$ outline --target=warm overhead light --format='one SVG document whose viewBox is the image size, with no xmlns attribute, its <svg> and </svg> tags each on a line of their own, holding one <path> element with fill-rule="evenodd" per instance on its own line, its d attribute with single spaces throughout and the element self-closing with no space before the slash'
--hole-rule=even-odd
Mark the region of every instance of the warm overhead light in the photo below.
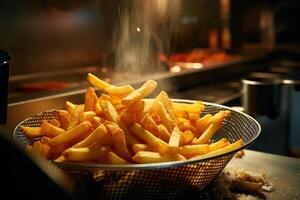
<svg viewBox="0 0 300 200">
<path fill-rule="evenodd" d="M 181 67 L 177 65 L 173 66 L 170 70 L 171 72 L 176 73 L 180 72 L 181 71 Z"/>
</svg>

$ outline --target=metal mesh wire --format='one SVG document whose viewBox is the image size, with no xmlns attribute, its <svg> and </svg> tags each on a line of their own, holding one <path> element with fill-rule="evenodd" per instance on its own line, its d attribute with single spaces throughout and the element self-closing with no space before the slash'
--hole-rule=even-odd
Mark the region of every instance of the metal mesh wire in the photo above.
<svg viewBox="0 0 300 200">
<path fill-rule="evenodd" d="M 217 177 L 221 172 L 233 156 L 235 152 L 231 152 L 220 156 L 204 160 L 200 160 L 195 162 L 184 162 L 180 164 L 173 162 L 168 165 L 152 164 L 153 168 L 145 165 L 145 168 L 141 167 L 135 167 L 134 165 L 126 166 L 111 167 L 107 165 L 95 164 L 91 167 L 86 164 L 73 165 L 71 164 L 57 166 L 66 173 L 71 179 L 75 187 L 76 199 L 180 199 L 190 196 L 190 190 L 196 193 L 200 191 Z M 251 117 L 243 113 L 235 111 L 227 107 L 209 103 L 205 103 L 205 111 L 202 115 L 209 113 L 214 114 L 221 110 L 231 110 L 232 116 L 223 122 L 224 124 L 214 137 L 217 140 L 224 137 L 233 142 L 241 138 L 244 140 L 244 148 L 255 140 L 259 134 L 260 130 L 259 124 Z M 40 126 L 42 120 L 48 120 L 57 118 L 56 110 L 50 110 L 27 119 L 20 123 L 16 128 L 14 132 L 14 139 L 23 146 L 33 142 L 27 139 L 25 135 L 21 132 L 20 126 Z M 200 192 L 195 199 L 199 199 L 204 194 Z M 183 101 L 186 102 L 193 102 L 191 101 Z"/>
</svg>

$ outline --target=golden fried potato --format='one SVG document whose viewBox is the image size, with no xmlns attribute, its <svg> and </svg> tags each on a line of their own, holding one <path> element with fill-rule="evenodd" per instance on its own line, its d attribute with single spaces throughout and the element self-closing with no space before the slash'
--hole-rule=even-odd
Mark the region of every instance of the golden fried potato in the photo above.
<svg viewBox="0 0 300 200">
<path fill-rule="evenodd" d="M 27 137 L 39 140 L 28 146 L 28 149 L 56 162 L 89 162 L 111 164 L 146 163 L 181 161 L 188 159 L 200 159 L 222 154 L 239 148 L 243 143 L 242 139 L 232 143 L 223 138 L 214 142 L 214 136 L 230 116 L 231 112 L 226 110 L 218 112 L 213 115 L 209 114 L 203 115 L 205 107 L 201 100 L 193 103 L 182 103 L 172 102 L 167 93 L 163 90 L 153 99 L 144 99 L 157 88 L 157 82 L 153 80 L 146 81 L 141 87 L 135 90 L 131 85 L 115 86 L 108 83 L 89 73 L 87 78 L 91 85 L 103 91 L 99 98 L 92 87 L 87 88 L 83 104 L 77 104 L 67 101 L 64 110 L 57 110 L 57 119 L 43 121 L 40 127 L 20 127 Z"/>
<path fill-rule="evenodd" d="M 104 92 L 111 95 L 119 97 L 123 97 L 128 95 L 129 94 L 135 90 L 129 85 L 119 86 L 114 86 L 103 81 L 97 77 L 90 73 L 89 72 L 87 79 L 92 85 L 98 88 Z"/>
<path fill-rule="evenodd" d="M 121 157 L 127 160 L 129 160 L 131 159 L 131 155 L 127 147 L 127 143 L 125 134 L 123 130 L 117 124 L 113 122 L 106 122 L 105 125 L 112 138 L 114 146 L 114 148 L 117 154 Z"/>
<path fill-rule="evenodd" d="M 84 109 L 85 113 L 87 111 L 95 111 L 96 104 L 98 101 L 98 100 L 97 96 L 93 88 L 92 87 L 88 87 L 90 88 L 87 88 L 87 90 L 85 94 L 85 100 Z"/>
<path fill-rule="evenodd" d="M 171 134 L 170 134 L 168 130 L 163 124 L 160 124 L 156 127 L 158 127 L 158 131 L 159 135 L 158 137 L 163 140 L 163 141 L 168 142 Z"/>
<path fill-rule="evenodd" d="M 157 152 L 141 151 L 140 151 L 133 156 L 133 160 L 137 162 L 138 163 L 150 163 L 163 162 L 178 161 L 182 161 L 186 160 L 185 157 L 179 154 L 161 154 Z"/>
<path fill-rule="evenodd" d="M 60 134 L 49 140 L 48 144 L 52 146 L 61 145 L 59 144 L 68 143 L 73 143 L 77 141 L 77 139 L 81 139 L 81 138 L 92 130 L 92 125 L 90 122 L 86 121 L 85 122 L 81 122 L 80 124 L 73 128 L 61 134 Z"/>
<path fill-rule="evenodd" d="M 135 154 L 136 153 L 140 151 L 150 151 L 150 149 L 149 145 L 145 144 L 134 144 L 132 148 Z"/>
<path fill-rule="evenodd" d="M 112 103 L 106 100 L 102 100 L 101 102 L 100 100 L 100 105 L 102 109 L 102 111 L 103 111 L 106 118 L 110 121 L 117 123 L 119 122 L 119 115 L 117 111 L 113 105 L 112 104 Z"/>
<path fill-rule="evenodd" d="M 224 147 L 229 144 L 230 144 L 227 140 L 226 138 L 223 138 L 218 141 L 210 144 L 209 146 L 209 150 L 210 152 L 215 151 Z"/>
<path fill-rule="evenodd" d="M 82 140 L 73 146 L 73 147 L 77 148 L 84 147 L 88 147 L 94 144 L 101 145 L 109 145 L 111 142 L 112 138 L 111 134 L 108 133 L 107 130 L 104 125 L 101 124 L 88 136 L 83 140 Z"/>
<path fill-rule="evenodd" d="M 205 144 L 200 144 L 202 145 L 185 145 L 179 148 L 178 153 L 179 153 L 187 158 L 189 158 L 199 155 L 205 154 L 209 152 L 209 145 Z"/>
<path fill-rule="evenodd" d="M 143 140 L 156 151 L 161 153 L 165 153 L 170 151 L 170 147 L 167 143 L 153 135 L 152 133 L 143 128 L 140 124 L 136 123 L 134 123 L 131 127 L 130 129 L 135 135 Z"/>
<path fill-rule="evenodd" d="M 107 158 L 107 162 L 110 164 L 126 164 L 130 163 L 116 154 L 114 152 L 110 151 L 109 153 L 108 151 Z"/>
<path fill-rule="evenodd" d="M 76 105 L 73 111 L 72 112 L 68 128 L 66 129 L 71 129 L 75 127 L 80 123 L 80 119 L 84 109 L 84 105 Z"/>
<path fill-rule="evenodd" d="M 41 135 L 47 136 L 50 137 L 54 137 L 58 135 L 66 133 L 65 132 L 65 130 L 55 126 L 44 120 L 43 121 L 41 125 L 40 130 Z"/>
<path fill-rule="evenodd" d="M 173 130 L 169 139 L 169 146 L 174 147 L 179 147 L 179 146 L 181 142 L 181 137 L 182 133 L 178 127 L 176 126 Z"/>
<path fill-rule="evenodd" d="M 94 147 L 89 147 L 73 148 L 69 148 L 63 152 L 63 154 L 64 158 L 68 161 L 89 161 L 94 160 L 99 161 L 103 160 L 109 151 L 109 149 L 108 147 L 98 146 L 92 146 Z"/>
<path fill-rule="evenodd" d="M 41 133 L 41 128 L 39 127 L 27 127 L 21 126 L 21 129 L 26 136 L 30 138 L 39 137 L 37 136 L 42 136 Z"/>
<path fill-rule="evenodd" d="M 68 111 L 64 110 L 57 110 L 58 118 L 58 119 L 60 123 L 61 128 L 66 129 L 69 127 L 69 123 L 70 123 L 71 116 Z"/>
<path fill-rule="evenodd" d="M 28 146 L 27 145 L 27 150 L 31 152 L 37 153 L 39 155 L 45 158 L 48 158 L 50 150 L 49 144 L 48 146 L 47 144 L 40 142 L 42 141 L 37 141 L 32 144 L 34 145 Z"/>
<path fill-rule="evenodd" d="M 241 139 L 237 140 L 237 141 L 222 148 L 218 149 L 214 151 L 210 151 L 210 152 L 205 154 L 193 157 L 192 159 L 202 159 L 210 157 L 219 155 L 235 150 L 239 148 L 243 145 L 243 143 L 242 139 Z"/>
<path fill-rule="evenodd" d="M 153 90 L 155 90 L 157 86 L 157 82 L 152 80 L 150 80 L 145 83 L 138 89 L 132 92 L 122 99 L 122 104 L 128 107 L 141 100 L 153 92 Z"/>
</svg>

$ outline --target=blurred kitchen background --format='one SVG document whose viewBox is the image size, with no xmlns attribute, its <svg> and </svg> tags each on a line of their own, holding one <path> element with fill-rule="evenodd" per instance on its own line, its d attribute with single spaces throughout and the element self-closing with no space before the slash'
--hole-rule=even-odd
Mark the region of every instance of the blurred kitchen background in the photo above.
<svg viewBox="0 0 300 200">
<path fill-rule="evenodd" d="M 87 72 L 92 72 L 107 81 L 115 84 L 128 83 L 138 85 L 144 80 L 150 78 L 158 80 L 162 84 L 162 89 L 167 90 L 172 98 L 198 99 L 230 106 L 243 110 L 243 100 L 244 93 L 242 79 L 254 76 L 266 79 L 274 78 L 284 80 L 290 84 L 281 84 L 276 116 L 266 114 L 254 115 L 264 128 L 260 139 L 249 148 L 267 152 L 300 157 L 300 132 L 299 119 L 300 107 L 297 103 L 300 99 L 299 85 L 300 59 L 300 16 L 299 18 L 300 2 L 296 0 L 169 0 L 140 1 L 132 0 L 64 0 L 60 1 L 50 0 L 5 0 L 0 2 L 0 48 L 8 52 L 12 58 L 9 81 L 7 129 L 12 130 L 18 122 L 38 112 L 62 106 L 66 100 L 80 101 L 87 85 L 86 78 Z M 256 95 L 256 100 L 265 97 Z"/>
</svg>

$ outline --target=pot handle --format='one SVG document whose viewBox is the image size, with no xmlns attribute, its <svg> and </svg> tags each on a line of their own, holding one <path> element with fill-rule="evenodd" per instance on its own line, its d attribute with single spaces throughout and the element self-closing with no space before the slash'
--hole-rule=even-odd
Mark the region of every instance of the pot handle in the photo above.
<svg viewBox="0 0 300 200">
<path fill-rule="evenodd" d="M 9 55 L 9 54 L 2 50 L 0 50 L 0 84 L 1 88 L 0 93 L 0 124 L 5 124 L 7 119 L 7 106 L 8 90 L 9 72 L 9 70 L 11 58 Z"/>
</svg>

